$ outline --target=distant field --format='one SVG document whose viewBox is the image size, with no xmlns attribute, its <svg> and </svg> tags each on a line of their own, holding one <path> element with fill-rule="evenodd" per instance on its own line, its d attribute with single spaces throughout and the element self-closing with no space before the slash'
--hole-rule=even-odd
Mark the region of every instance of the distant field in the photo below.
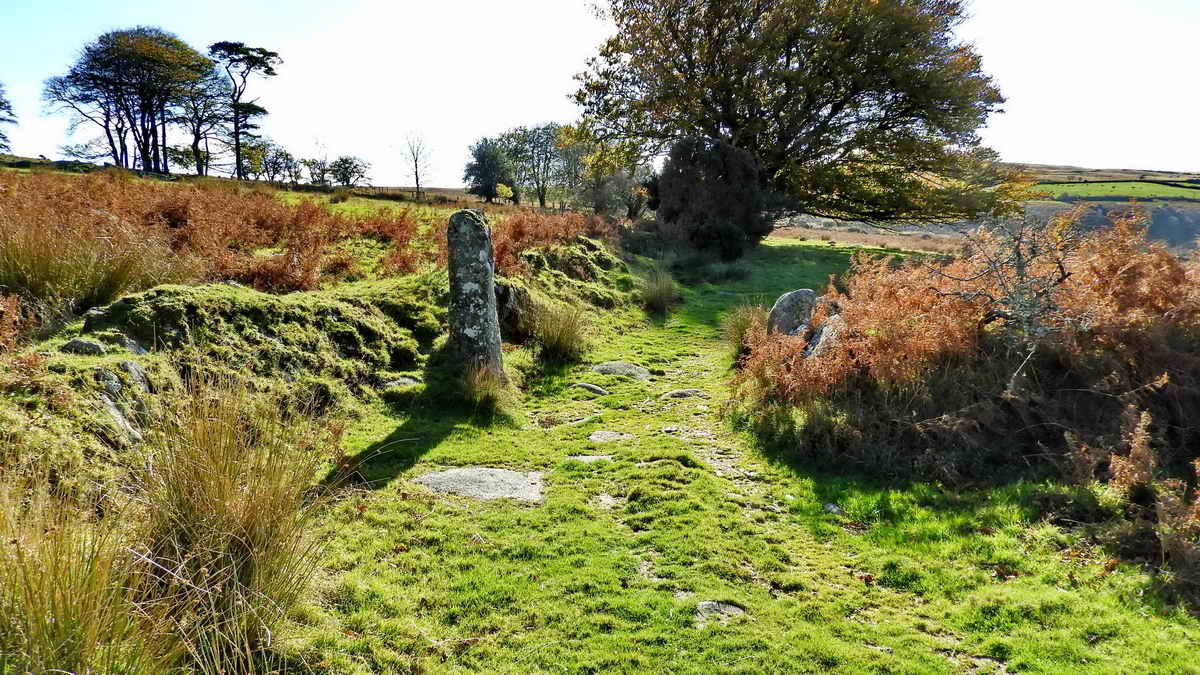
<svg viewBox="0 0 1200 675">
<path fill-rule="evenodd" d="M 1168 181 L 1185 181 L 1200 178 L 1200 173 L 1191 173 L 1149 170 L 1127 169 L 1093 169 L 1070 166 L 1010 163 L 1009 167 L 1027 172 L 1040 182 L 1079 182 L 1137 180 Z"/>
<path fill-rule="evenodd" d="M 1037 190 L 1046 192 L 1055 198 L 1064 195 L 1086 199 L 1091 198 L 1124 198 L 1144 200 L 1167 199 L 1183 199 L 1200 201 L 1200 189 L 1185 187 L 1181 185 L 1165 185 L 1161 183 L 1116 181 L 1098 181 L 1094 182 L 1042 184 L 1037 186 Z"/>
</svg>

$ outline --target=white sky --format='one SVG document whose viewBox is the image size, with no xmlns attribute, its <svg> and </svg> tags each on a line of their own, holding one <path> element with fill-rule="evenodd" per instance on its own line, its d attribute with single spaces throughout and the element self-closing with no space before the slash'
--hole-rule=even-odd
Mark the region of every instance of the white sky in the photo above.
<svg viewBox="0 0 1200 675">
<path fill-rule="evenodd" d="M 410 183 L 398 150 L 406 133 L 419 130 L 434 149 L 432 174 L 422 182 L 436 186 L 459 186 L 470 142 L 517 124 L 573 120 L 578 113 L 567 97 L 575 88 L 572 79 L 610 30 L 591 15 L 590 0 L 347 0 L 291 0 L 287 2 L 216 0 L 200 3 L 159 0 L 0 0 L 0 74 L 20 117 L 20 127 L 7 129 L 17 154 L 56 157 L 65 137 L 65 120 L 42 115 L 39 94 L 44 78 L 65 71 L 80 46 L 103 31 L 140 24 L 157 25 L 178 34 L 199 49 L 217 40 L 239 40 L 280 51 L 285 62 L 276 78 L 254 84 L 252 91 L 271 112 L 263 131 L 300 155 L 312 155 L 318 142 L 331 154 L 358 154 L 372 163 L 372 182 L 385 186 Z M 975 43 L 1008 100 L 1005 113 L 994 118 L 983 136 L 1006 160 L 1114 168 L 1200 171 L 1196 113 L 1200 101 L 1194 43 L 1200 36 L 1200 0 L 975 0 L 961 36 Z"/>
</svg>

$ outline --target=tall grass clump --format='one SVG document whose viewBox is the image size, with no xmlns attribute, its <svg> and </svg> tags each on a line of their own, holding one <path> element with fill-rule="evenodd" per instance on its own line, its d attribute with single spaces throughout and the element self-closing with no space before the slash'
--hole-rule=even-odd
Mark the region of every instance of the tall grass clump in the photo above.
<svg viewBox="0 0 1200 675">
<path fill-rule="evenodd" d="M 648 310 L 657 313 L 666 313 L 678 299 L 677 286 L 673 277 L 665 266 L 656 262 L 650 265 L 643 275 L 641 287 L 643 303 Z"/>
<path fill-rule="evenodd" d="M 580 360 L 588 349 L 588 324 L 585 310 L 581 307 L 552 302 L 536 303 L 531 309 L 527 330 L 540 347 L 539 355 L 544 360 L 560 363 L 568 363 Z"/>
<path fill-rule="evenodd" d="M 145 581 L 142 564 L 129 550 L 119 516 L 113 513 L 101 520 L 50 494 L 45 481 L 7 475 L 0 480 L 0 673 L 166 673 L 178 655 L 165 621 L 155 615 L 153 605 L 143 608 L 131 596 Z"/>
<path fill-rule="evenodd" d="M 747 339 L 756 331 L 764 331 L 767 324 L 769 312 L 762 304 L 752 304 L 746 303 L 738 306 L 722 317 L 720 324 L 722 337 L 732 355 L 736 359 L 743 357 L 749 352 L 750 346 Z"/>
<path fill-rule="evenodd" d="M 505 375 L 483 366 L 469 366 L 463 371 L 461 383 L 463 399 L 478 413 L 489 415 L 501 413 L 514 403 L 515 395 Z"/>
<path fill-rule="evenodd" d="M 279 399 L 252 394 L 247 389 L 226 383 L 192 382 L 189 394 L 167 412 L 161 426 L 147 437 L 145 466 L 140 480 L 146 515 L 144 556 L 155 572 L 155 580 L 146 595 L 162 605 L 193 665 L 202 672 L 242 672 L 254 670 L 278 636 L 287 611 L 301 599 L 317 567 L 320 548 L 310 526 L 321 502 L 312 485 L 328 456 L 326 444 L 335 440 L 296 414 L 286 412 Z"/>
</svg>

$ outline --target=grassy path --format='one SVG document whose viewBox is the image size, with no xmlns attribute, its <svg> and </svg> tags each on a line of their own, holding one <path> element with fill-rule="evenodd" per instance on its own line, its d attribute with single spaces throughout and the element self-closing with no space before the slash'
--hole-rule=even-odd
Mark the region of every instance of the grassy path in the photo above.
<svg viewBox="0 0 1200 675">
<path fill-rule="evenodd" d="M 329 672 L 1003 672 L 1024 669 L 1054 672 L 1190 672 L 1198 631 L 1196 620 L 1158 603 L 1143 572 L 1124 565 L 1109 573 L 1099 552 L 1047 523 L 1031 505 L 1050 484 L 1023 483 L 963 493 L 930 484 L 886 485 L 765 455 L 721 419 L 730 361 L 716 331 L 719 314 L 748 299 L 769 302 L 784 290 L 823 286 L 826 275 L 844 268 L 849 254 L 840 248 L 774 240 L 750 261 L 755 273 L 746 281 L 689 289 L 686 302 L 666 320 L 656 322 L 633 310 L 595 316 L 597 334 L 590 361 L 629 360 L 657 373 L 648 383 L 594 374 L 584 365 L 539 376 L 528 383 L 520 421 L 485 427 L 461 410 L 379 410 L 350 430 L 351 450 L 371 459 L 363 467 L 372 489 L 341 503 L 326 522 L 332 546 L 313 603 L 294 617 L 302 626 L 295 650 L 310 665 Z M 538 505 L 434 495 L 409 481 L 422 473 L 454 466 L 486 466 L 546 472 L 546 502 Z M 693 617 L 700 601 L 732 602 L 744 615 L 697 627 Z M 597 429 L 629 434 L 624 440 L 597 444 L 588 438 Z M 663 399 L 663 392 L 699 388 L 705 396 Z M 582 380 L 610 391 L 600 397 L 569 385 Z M 613 459 L 585 464 L 568 456 L 604 454 Z M 844 514 L 828 514 L 825 504 L 837 504 Z"/>
</svg>

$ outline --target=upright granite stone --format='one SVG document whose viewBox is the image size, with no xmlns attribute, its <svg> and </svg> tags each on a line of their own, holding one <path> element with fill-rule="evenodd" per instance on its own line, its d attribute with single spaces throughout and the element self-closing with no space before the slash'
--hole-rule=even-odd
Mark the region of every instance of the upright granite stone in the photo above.
<svg viewBox="0 0 1200 675">
<path fill-rule="evenodd" d="M 474 367 L 485 368 L 503 381 L 504 377 L 501 359 L 501 340 L 497 312 L 492 238 L 485 217 L 479 211 L 463 210 L 451 215 L 447 231 L 451 298 L 449 312 L 450 348 L 456 360 L 466 368 Z"/>
</svg>

